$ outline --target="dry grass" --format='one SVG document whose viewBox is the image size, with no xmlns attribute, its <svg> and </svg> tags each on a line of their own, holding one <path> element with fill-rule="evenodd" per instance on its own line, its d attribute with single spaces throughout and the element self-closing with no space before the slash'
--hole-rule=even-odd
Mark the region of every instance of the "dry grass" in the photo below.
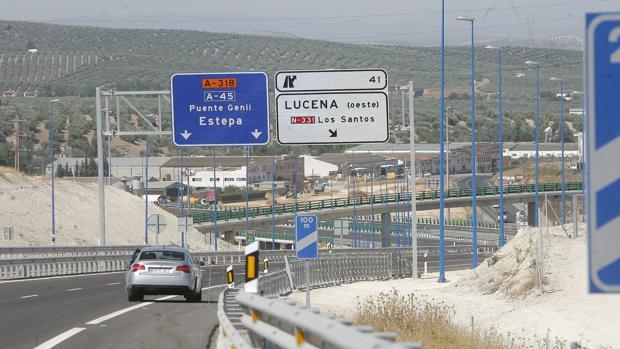
<svg viewBox="0 0 620 349">
<path fill-rule="evenodd" d="M 513 337 L 503 334 L 492 328 L 490 329 L 476 328 L 475 324 L 467 329 L 456 325 L 453 318 L 455 313 L 453 308 L 442 302 L 433 302 L 425 298 L 419 297 L 413 294 L 403 295 L 394 290 L 388 293 L 382 293 L 375 297 L 371 297 L 362 303 L 358 303 L 355 323 L 362 325 L 370 325 L 377 331 L 393 332 L 397 334 L 398 341 L 415 342 L 421 342 L 424 349 L 512 349 L 523 348 L 558 349 L 565 348 L 569 345 L 564 341 L 548 337 L 542 338 L 535 337 L 528 340 Z"/>
</svg>

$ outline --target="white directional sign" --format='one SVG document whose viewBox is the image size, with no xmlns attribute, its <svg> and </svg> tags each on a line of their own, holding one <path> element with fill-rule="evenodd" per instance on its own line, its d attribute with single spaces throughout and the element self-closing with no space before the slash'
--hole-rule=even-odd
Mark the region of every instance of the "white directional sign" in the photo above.
<svg viewBox="0 0 620 349">
<path fill-rule="evenodd" d="M 587 197 L 589 240 L 589 284 L 591 292 L 620 292 L 620 166 L 616 160 L 620 151 L 620 55 L 620 13 L 609 13 L 605 14 L 588 14 L 586 22 L 586 113 L 587 117 L 586 132 Z"/>
<path fill-rule="evenodd" d="M 163 215 L 159 214 L 153 214 L 148 217 L 147 224 L 147 228 L 149 232 L 159 234 L 165 230 L 167 226 L 167 221 Z"/>
<path fill-rule="evenodd" d="M 277 72 L 275 79 L 276 87 L 277 137 L 280 144 L 327 144 L 350 143 L 376 143 L 385 142 L 389 139 L 387 71 L 379 69 L 363 70 L 290 71 Z"/>
</svg>

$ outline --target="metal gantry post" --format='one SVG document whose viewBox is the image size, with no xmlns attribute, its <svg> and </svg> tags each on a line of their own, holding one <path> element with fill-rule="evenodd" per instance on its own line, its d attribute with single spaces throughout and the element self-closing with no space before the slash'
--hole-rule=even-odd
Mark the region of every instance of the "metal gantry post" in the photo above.
<svg viewBox="0 0 620 349">
<path fill-rule="evenodd" d="M 54 139 L 55 127 L 56 111 L 54 105 L 55 102 L 58 102 L 58 99 L 54 99 L 50 101 L 52 112 L 50 116 L 50 146 L 51 188 L 51 242 L 54 246 L 56 240 L 55 217 L 55 162 L 55 148 Z"/>
<path fill-rule="evenodd" d="M 375 172 L 374 161 L 372 161 L 371 164 L 371 170 L 372 174 L 371 181 L 371 213 L 371 227 L 372 225 L 371 231 L 372 229 L 371 236 L 372 241 L 370 247 L 374 249 L 375 239 L 375 221 L 374 200 L 375 202 L 374 193 L 374 186 L 373 181 L 374 183 Z"/>
<path fill-rule="evenodd" d="M 96 87 L 96 113 L 97 141 L 98 183 L 98 235 L 99 233 L 98 241 L 98 245 L 105 245 L 105 195 L 103 163 L 103 141 L 102 128 L 101 101 L 101 87 Z"/>
<path fill-rule="evenodd" d="M 272 225 L 272 250 L 275 250 L 275 238 L 276 234 L 275 215 L 275 174 L 276 170 L 275 153 L 275 140 L 272 144 L 272 203 L 271 207 Z"/>
<path fill-rule="evenodd" d="M 562 181 L 561 185 L 562 193 L 562 225 L 566 224 L 566 205 L 565 182 L 565 151 L 564 128 L 564 89 L 563 80 L 560 80 L 560 102 L 561 106 L 560 121 L 560 127 L 561 149 L 561 157 L 562 169 L 561 176 Z"/>
<path fill-rule="evenodd" d="M 217 148 L 213 147 L 213 184 L 214 199 L 213 200 L 213 229 L 215 244 L 215 249 L 217 252 L 217 244 L 219 236 L 218 231 L 217 222 L 218 218 L 217 205 L 217 192 L 216 171 L 216 149 Z"/>
<path fill-rule="evenodd" d="M 535 217 L 535 222 L 536 226 L 539 226 L 539 129 L 540 119 L 539 115 L 540 109 L 540 69 L 539 65 L 536 65 L 536 132 L 536 137 L 535 135 L 536 142 L 535 165 L 535 204 L 536 208 Z"/>
<path fill-rule="evenodd" d="M 249 184 L 249 146 L 246 146 L 245 149 L 246 171 L 246 178 L 245 199 L 245 227 L 246 235 L 249 228 L 249 202 L 248 198 Z"/>
<path fill-rule="evenodd" d="M 416 156 L 415 149 L 415 138 L 414 115 L 414 97 L 415 93 L 413 87 L 413 83 L 411 80 L 408 85 L 409 87 L 409 96 L 410 138 L 410 166 L 411 172 L 409 180 L 409 186 L 411 189 L 411 234 L 412 258 L 412 277 L 414 278 L 418 277 L 418 248 L 417 233 L 416 192 L 416 165 L 415 160 Z M 441 276 L 440 277 L 440 282 L 446 281 Z M 443 231 L 441 231 L 442 237 L 443 239 Z"/>
<path fill-rule="evenodd" d="M 149 159 L 148 152 L 148 136 L 145 136 L 145 162 L 144 183 L 145 206 L 145 220 L 144 241 L 144 245 L 148 245 L 148 203 L 149 199 L 148 198 L 148 157 Z M 183 235 L 181 238 L 181 244 L 183 247 Z"/>
<path fill-rule="evenodd" d="M 352 171 L 350 171 L 350 174 L 353 173 L 352 179 L 353 189 L 353 221 L 352 244 L 353 248 L 358 247 L 357 227 L 357 223 L 356 200 L 357 197 L 356 192 L 356 181 L 357 173 L 355 169 L 355 150 L 352 150 Z"/>
</svg>

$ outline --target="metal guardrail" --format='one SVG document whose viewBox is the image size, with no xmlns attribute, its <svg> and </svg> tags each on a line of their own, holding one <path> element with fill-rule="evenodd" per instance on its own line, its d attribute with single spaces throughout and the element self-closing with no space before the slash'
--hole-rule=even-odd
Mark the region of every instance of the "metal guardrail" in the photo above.
<svg viewBox="0 0 620 349">
<path fill-rule="evenodd" d="M 35 247 L 0 247 L 0 260 L 5 259 L 39 258 L 46 257 L 93 256 L 124 255 L 130 255 L 138 248 L 142 248 L 144 245 L 116 245 L 112 246 L 57 246 Z"/>
<path fill-rule="evenodd" d="M 310 264 L 310 284 L 312 288 L 325 287 L 360 281 L 382 280 L 412 276 L 412 248 L 387 248 L 383 249 L 341 249 L 330 252 L 323 251 L 317 260 L 303 261 L 287 255 L 285 259 L 286 269 L 268 273 L 259 277 L 258 294 L 248 294 L 240 290 L 235 299 L 243 309 L 241 317 L 239 307 L 230 304 L 232 290 L 228 289 L 221 292 L 218 308 L 224 311 L 218 314 L 221 326 L 221 343 L 226 348 L 248 348 L 238 343 L 232 343 L 233 339 L 246 341 L 245 345 L 254 348 L 376 348 L 422 348 L 418 343 L 394 343 L 396 335 L 388 333 L 373 333 L 370 327 L 353 327 L 351 322 L 322 316 L 315 311 L 302 309 L 289 300 L 285 301 L 276 297 L 307 287 L 305 275 L 305 262 Z M 461 269 L 471 267 L 472 246 L 454 246 L 446 248 L 446 269 Z M 419 247 L 418 260 L 419 273 L 435 271 L 439 268 L 437 257 L 439 252 L 438 247 Z M 479 249 L 481 263 L 497 249 L 492 247 L 484 247 Z"/>
<path fill-rule="evenodd" d="M 0 258 L 0 280 L 5 279 L 31 278 L 104 272 L 123 271 L 136 248 L 140 248 L 143 246 L 114 246 L 96 247 L 90 246 L 88 247 L 38 247 L 16 248 L 0 248 L 0 252 L 6 257 Z M 243 264 L 245 254 L 241 251 L 210 251 L 208 252 L 192 252 L 194 256 L 207 264 L 218 265 Z M 330 255 L 369 255 L 385 253 L 395 256 L 411 256 L 411 247 L 397 247 L 376 249 L 369 248 L 359 249 L 345 249 L 323 250 L 319 252 L 321 256 Z M 295 250 L 266 250 L 261 252 L 261 256 L 268 258 L 272 262 L 284 262 L 286 257 L 290 258 L 294 257 Z M 434 255 L 438 254 L 436 247 L 418 247 L 421 252 L 428 251 Z M 470 247 L 461 245 L 460 247 L 446 247 L 446 251 L 460 249 L 461 253 L 467 250 L 471 251 Z M 492 250 L 493 246 L 480 244 L 479 253 Z M 399 257 L 404 264 L 406 257 Z M 12 258 L 7 256 L 18 256 Z"/>
<path fill-rule="evenodd" d="M 351 321 L 338 320 L 320 315 L 318 311 L 305 309 L 296 306 L 294 302 L 271 298 L 267 298 L 241 291 L 236 297 L 237 302 L 243 307 L 244 311 L 241 319 L 241 323 L 249 335 L 252 348 L 272 348 L 295 349 L 299 348 L 310 349 L 318 348 L 333 349 L 337 348 L 344 349 L 418 349 L 422 347 L 419 343 L 395 343 L 396 334 L 392 333 L 373 333 L 372 327 L 364 326 L 353 326 Z"/>
<path fill-rule="evenodd" d="M 104 256 L 88 256 L 66 257 L 49 257 L 22 259 L 4 260 L 0 260 L 0 279 L 13 279 L 43 277 L 105 272 L 118 271 L 124 270 L 127 266 L 127 260 L 129 257 L 125 255 L 106 255 Z"/>
</svg>

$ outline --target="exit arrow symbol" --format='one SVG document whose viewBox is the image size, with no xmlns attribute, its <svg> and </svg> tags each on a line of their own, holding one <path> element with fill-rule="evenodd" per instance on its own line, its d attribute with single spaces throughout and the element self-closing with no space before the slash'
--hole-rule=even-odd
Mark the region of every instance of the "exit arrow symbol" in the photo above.
<svg viewBox="0 0 620 349">
<path fill-rule="evenodd" d="M 332 131 L 333 130 L 329 129 L 330 134 L 330 138 L 333 137 L 337 137 L 337 129 Z"/>
<path fill-rule="evenodd" d="M 189 137 L 190 137 L 192 133 L 191 133 L 186 130 L 184 130 L 184 132 L 180 134 L 186 141 Z"/>
<path fill-rule="evenodd" d="M 250 133 L 256 138 L 254 139 L 258 139 L 262 133 L 262 132 L 257 129 L 256 129 L 252 132 Z"/>
</svg>

